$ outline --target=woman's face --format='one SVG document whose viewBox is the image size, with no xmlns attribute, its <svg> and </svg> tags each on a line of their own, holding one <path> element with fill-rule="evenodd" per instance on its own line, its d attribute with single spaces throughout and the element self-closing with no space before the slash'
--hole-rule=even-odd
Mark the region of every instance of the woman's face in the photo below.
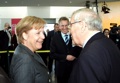
<svg viewBox="0 0 120 83">
<path fill-rule="evenodd" d="M 28 47 L 30 50 L 34 52 L 35 51 L 42 48 L 42 44 L 44 40 L 45 37 L 43 31 L 44 33 L 44 29 L 42 28 L 41 28 L 37 30 L 33 28 L 30 30 L 26 33 L 25 32 L 23 36 L 24 40 L 24 45 Z"/>
<path fill-rule="evenodd" d="M 105 30 L 104 34 L 105 36 L 109 35 L 109 30 Z"/>
</svg>

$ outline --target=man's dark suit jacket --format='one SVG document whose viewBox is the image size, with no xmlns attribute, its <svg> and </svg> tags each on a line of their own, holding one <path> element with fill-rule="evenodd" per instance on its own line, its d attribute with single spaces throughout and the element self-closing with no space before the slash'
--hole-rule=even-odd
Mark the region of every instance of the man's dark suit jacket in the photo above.
<svg viewBox="0 0 120 83">
<path fill-rule="evenodd" d="M 11 41 L 12 47 L 12 48 L 14 51 L 17 46 L 19 44 L 17 42 L 17 38 L 15 34 L 14 34 Z"/>
<path fill-rule="evenodd" d="M 69 80 L 69 83 L 120 83 L 120 52 L 116 45 L 108 38 L 106 37 L 101 33 L 98 33 L 96 34 L 91 38 L 90 39 L 85 46 L 81 52 L 81 53 L 76 61 L 74 66 L 73 69 L 71 76 Z"/>
<path fill-rule="evenodd" d="M 8 48 L 9 37 L 8 37 L 7 33 L 3 30 L 1 30 L 0 33 L 0 50 L 7 50 Z"/>
<path fill-rule="evenodd" d="M 49 51 L 50 49 L 50 44 L 51 40 L 54 35 L 55 31 L 53 30 L 51 31 L 49 31 L 47 37 L 46 42 L 46 46 Z"/>
<path fill-rule="evenodd" d="M 4 30 L 1 30 L 0 33 L 0 51 L 6 50 L 5 51 L 11 48 L 8 46 L 9 38 L 7 34 Z M 8 73 L 8 65 L 9 67 L 8 61 L 9 63 L 8 58 L 8 54 L 6 53 L 0 53 L 0 58 L 1 56 L 0 61 L 0 63 L 1 67 L 6 71 L 4 72 Z M 9 33 L 10 33 L 10 32 L 9 31 Z"/>
<path fill-rule="evenodd" d="M 64 81 L 66 80 L 67 81 L 71 72 L 73 65 L 74 61 L 67 61 L 66 58 L 68 54 L 70 54 L 76 56 L 74 51 L 71 50 L 73 50 L 71 36 L 68 44 L 69 45 L 66 45 L 61 35 L 61 32 L 56 32 L 52 39 L 50 46 L 51 53 L 52 59 L 53 57 L 56 61 L 56 65 L 55 63 L 56 67 L 55 65 L 56 72 L 56 76 L 61 77 L 62 77 L 61 80 L 62 78 L 61 83 L 68 83 Z M 80 54 L 80 51 L 79 52 Z"/>
<path fill-rule="evenodd" d="M 42 58 L 46 65 L 48 65 L 47 59 L 48 55 L 48 53 L 39 53 L 39 54 Z M 47 38 L 45 32 L 43 33 L 45 37 L 45 38 L 42 44 L 42 48 L 38 50 L 47 50 L 46 45 L 46 40 Z"/>
<path fill-rule="evenodd" d="M 55 31 L 53 30 L 51 31 L 49 31 L 46 38 L 46 46 L 47 50 L 50 50 L 50 44 L 51 40 L 55 33 Z M 50 74 L 52 71 L 53 59 L 53 57 L 52 59 L 49 52 L 48 56 L 49 54 L 48 59 L 48 67 Z"/>
</svg>

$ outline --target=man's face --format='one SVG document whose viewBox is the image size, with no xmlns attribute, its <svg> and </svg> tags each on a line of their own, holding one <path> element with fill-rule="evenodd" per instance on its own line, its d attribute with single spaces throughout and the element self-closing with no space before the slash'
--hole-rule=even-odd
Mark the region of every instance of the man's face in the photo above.
<svg viewBox="0 0 120 83">
<path fill-rule="evenodd" d="M 61 32 L 65 34 L 69 32 L 68 26 L 69 24 L 70 23 L 66 20 L 62 20 L 59 24 L 59 28 Z"/>
<path fill-rule="evenodd" d="M 4 26 L 5 30 L 8 30 L 10 26 L 9 23 L 5 23 L 5 28 Z"/>
<path fill-rule="evenodd" d="M 55 25 L 54 27 L 55 31 L 59 31 L 59 25 Z"/>
<path fill-rule="evenodd" d="M 72 38 L 73 41 L 75 45 L 79 45 L 79 43 L 80 41 L 79 42 L 80 36 L 80 26 L 81 28 L 80 23 L 82 21 L 75 21 L 72 16 L 70 23 L 70 31 Z"/>
</svg>

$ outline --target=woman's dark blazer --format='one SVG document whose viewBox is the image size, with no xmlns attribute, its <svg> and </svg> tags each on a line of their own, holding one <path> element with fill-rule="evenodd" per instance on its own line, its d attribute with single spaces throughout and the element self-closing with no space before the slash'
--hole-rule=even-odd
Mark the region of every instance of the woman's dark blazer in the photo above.
<svg viewBox="0 0 120 83">
<path fill-rule="evenodd" d="M 34 53 L 25 46 L 21 44 L 19 44 L 16 49 L 13 56 L 10 68 L 10 74 L 12 81 L 12 83 L 48 83 L 49 81 L 48 69 L 47 68 L 40 56 L 36 53 Z"/>
</svg>

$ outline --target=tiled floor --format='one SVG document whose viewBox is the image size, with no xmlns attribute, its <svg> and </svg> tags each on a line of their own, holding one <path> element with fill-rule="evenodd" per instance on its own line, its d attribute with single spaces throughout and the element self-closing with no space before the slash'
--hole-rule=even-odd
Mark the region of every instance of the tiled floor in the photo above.
<svg viewBox="0 0 120 83">
<path fill-rule="evenodd" d="M 55 71 L 55 66 L 53 61 L 52 71 L 51 74 L 51 78 L 52 82 L 50 83 L 58 83 L 56 82 Z"/>
</svg>

